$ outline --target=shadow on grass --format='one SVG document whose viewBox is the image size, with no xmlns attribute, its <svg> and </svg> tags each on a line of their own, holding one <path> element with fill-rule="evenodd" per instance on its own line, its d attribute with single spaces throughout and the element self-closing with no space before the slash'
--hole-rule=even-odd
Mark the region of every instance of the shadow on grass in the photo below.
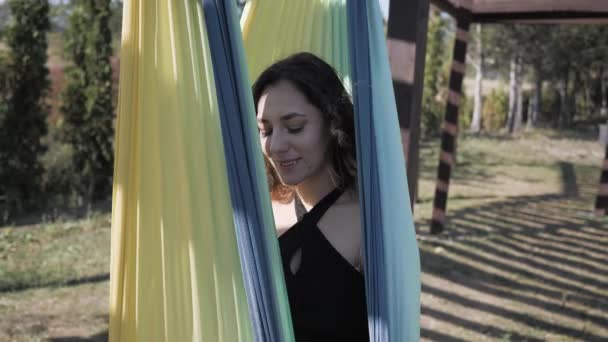
<svg viewBox="0 0 608 342">
<path fill-rule="evenodd" d="M 0 293 L 5 292 L 12 292 L 21 291 L 38 288 L 59 287 L 66 287 L 82 285 L 82 284 L 97 283 L 107 281 L 111 278 L 108 272 L 104 274 L 101 274 L 78 278 L 76 279 L 56 281 L 54 282 L 48 282 L 37 284 L 28 283 L 22 284 L 18 283 L 13 286 L 4 287 L 0 287 Z"/>
<path fill-rule="evenodd" d="M 562 193 L 536 196 L 518 196 L 482 205 L 449 212 L 445 233 L 439 236 L 428 235 L 425 223 L 419 225 L 421 229 L 418 235 L 420 241 L 422 270 L 425 276 L 422 287 L 423 298 L 422 309 L 423 323 L 421 333 L 423 338 L 451 341 L 470 340 L 469 334 L 480 334 L 492 339 L 537 341 L 555 339 L 594 341 L 608 341 L 608 264 L 608 221 L 589 216 L 598 178 L 593 168 L 579 168 L 567 163 L 557 163 L 562 175 Z"/>
<path fill-rule="evenodd" d="M 53 342 L 103 342 L 108 341 L 108 331 L 104 331 L 92 336 L 83 338 L 84 337 L 63 337 L 49 338 L 48 341 Z"/>
<path fill-rule="evenodd" d="M 0 230 L 3 226 L 16 228 L 38 224 L 42 222 L 53 222 L 59 220 L 68 221 L 82 219 L 92 214 L 99 213 L 107 213 L 111 211 L 111 198 L 110 198 L 96 202 L 90 206 L 84 207 L 73 207 L 65 205 L 60 205 L 44 209 L 34 210 L 25 214 L 10 218 L 4 223 L 0 217 Z"/>
</svg>

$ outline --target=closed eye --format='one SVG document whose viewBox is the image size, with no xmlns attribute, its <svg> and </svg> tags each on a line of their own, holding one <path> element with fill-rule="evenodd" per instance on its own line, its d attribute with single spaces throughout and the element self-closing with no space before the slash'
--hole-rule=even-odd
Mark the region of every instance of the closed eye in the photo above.
<svg viewBox="0 0 608 342">
<path fill-rule="evenodd" d="M 262 137 L 267 137 L 272 134 L 272 130 L 269 130 L 259 129 L 259 132 Z"/>
<path fill-rule="evenodd" d="M 289 133 L 294 134 L 296 134 L 302 131 L 303 127 L 299 127 L 295 128 L 289 128 L 287 129 Z"/>
</svg>

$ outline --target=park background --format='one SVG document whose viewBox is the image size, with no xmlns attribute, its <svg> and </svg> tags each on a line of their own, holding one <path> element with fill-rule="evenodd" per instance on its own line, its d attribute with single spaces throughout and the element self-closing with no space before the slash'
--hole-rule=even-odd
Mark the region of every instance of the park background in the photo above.
<svg viewBox="0 0 608 342">
<path fill-rule="evenodd" d="M 455 24 L 448 15 L 431 6 L 428 31 L 421 117 L 420 179 L 414 211 L 423 271 L 422 285 L 421 334 L 423 340 L 458 341 L 539 341 L 608 340 L 608 220 L 592 215 L 600 179 L 604 148 L 598 141 L 598 125 L 608 121 L 608 27 L 600 25 L 553 25 L 477 24 L 472 26 L 454 172 L 451 184 L 446 231 L 440 235 L 429 234 L 439 150 L 440 128 L 445 111 Z M 107 339 L 113 137 L 120 62 L 121 0 L 67 1 L 0 0 L 0 341 L 103 341 Z"/>
</svg>

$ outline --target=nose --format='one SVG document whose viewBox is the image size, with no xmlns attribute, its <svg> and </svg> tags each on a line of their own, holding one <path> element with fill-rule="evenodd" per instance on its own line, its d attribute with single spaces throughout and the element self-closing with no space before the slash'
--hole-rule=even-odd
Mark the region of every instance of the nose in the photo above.
<svg viewBox="0 0 608 342">
<path fill-rule="evenodd" d="M 269 155 L 279 155 L 288 151 L 289 145 L 287 137 L 279 130 L 275 130 L 271 136 L 266 139 L 266 148 Z"/>
</svg>

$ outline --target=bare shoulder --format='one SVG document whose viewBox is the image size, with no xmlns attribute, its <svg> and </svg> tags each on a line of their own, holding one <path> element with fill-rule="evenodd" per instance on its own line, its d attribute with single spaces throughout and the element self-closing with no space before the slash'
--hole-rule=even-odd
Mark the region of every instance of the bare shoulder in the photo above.
<svg viewBox="0 0 608 342">
<path fill-rule="evenodd" d="M 345 193 L 328 211 L 322 218 L 318 224 L 319 228 L 338 252 L 356 268 L 360 270 L 361 260 L 362 230 L 358 198 L 349 196 Z"/>
<path fill-rule="evenodd" d="M 328 215 L 332 222 L 340 226 L 352 227 L 350 228 L 356 231 L 360 229 L 360 211 L 359 200 L 356 194 L 347 191 L 332 208 Z"/>
<path fill-rule="evenodd" d="M 278 236 L 280 236 L 284 233 L 297 222 L 297 218 L 294 211 L 293 202 L 287 203 L 281 203 L 277 201 L 272 201 L 272 208 L 276 231 Z"/>
</svg>

